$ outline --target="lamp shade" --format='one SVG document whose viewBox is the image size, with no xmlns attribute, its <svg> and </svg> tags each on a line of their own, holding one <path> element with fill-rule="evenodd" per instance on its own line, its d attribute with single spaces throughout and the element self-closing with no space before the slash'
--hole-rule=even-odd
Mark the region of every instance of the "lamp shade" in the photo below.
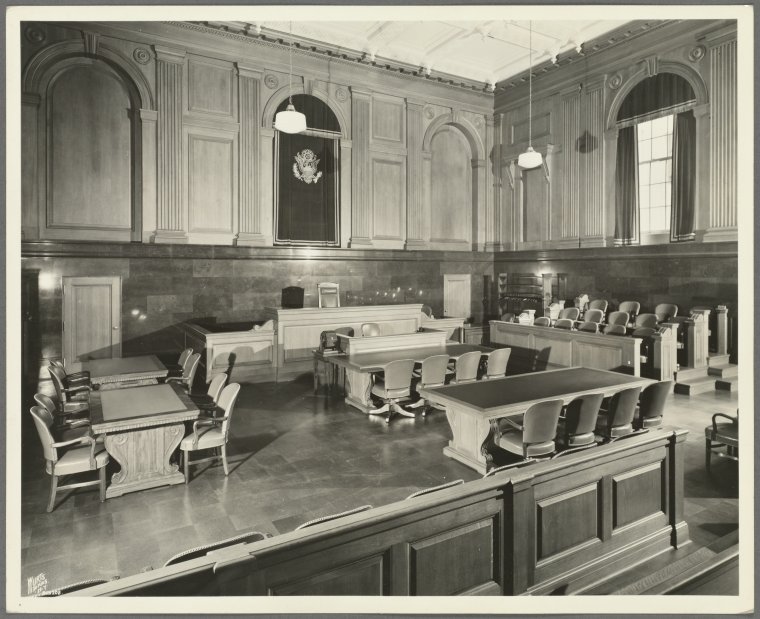
<svg viewBox="0 0 760 619">
<path fill-rule="evenodd" d="M 285 111 L 278 112 L 275 117 L 275 129 L 282 132 L 292 134 L 304 132 L 307 128 L 305 115 L 296 111 L 293 105 L 289 104 Z"/>
<path fill-rule="evenodd" d="M 542 157 L 541 153 L 535 151 L 530 145 L 525 152 L 520 154 L 518 158 L 518 165 L 525 169 L 530 169 L 538 167 L 542 164 Z"/>
</svg>

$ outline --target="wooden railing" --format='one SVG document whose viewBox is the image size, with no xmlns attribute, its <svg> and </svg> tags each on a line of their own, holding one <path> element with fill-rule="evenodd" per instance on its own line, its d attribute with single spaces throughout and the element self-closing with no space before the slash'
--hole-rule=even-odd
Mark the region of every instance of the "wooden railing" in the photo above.
<svg viewBox="0 0 760 619">
<path fill-rule="evenodd" d="M 561 593 L 571 584 L 601 581 L 667 549 L 688 543 L 688 528 L 683 518 L 683 446 L 686 430 L 662 428 L 565 456 L 492 475 L 482 479 L 252 543 L 227 548 L 190 561 L 98 585 L 70 595 L 100 596 L 391 595 L 516 595 Z"/>
</svg>

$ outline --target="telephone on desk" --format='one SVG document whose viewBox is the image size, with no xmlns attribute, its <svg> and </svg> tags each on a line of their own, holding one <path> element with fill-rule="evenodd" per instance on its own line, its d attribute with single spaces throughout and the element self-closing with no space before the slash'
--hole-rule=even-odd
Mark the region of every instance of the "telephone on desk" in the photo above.
<svg viewBox="0 0 760 619">
<path fill-rule="evenodd" d="M 323 331 L 320 336 L 320 344 L 319 351 L 323 354 L 340 354 L 339 345 L 339 341 L 335 331 Z"/>
</svg>

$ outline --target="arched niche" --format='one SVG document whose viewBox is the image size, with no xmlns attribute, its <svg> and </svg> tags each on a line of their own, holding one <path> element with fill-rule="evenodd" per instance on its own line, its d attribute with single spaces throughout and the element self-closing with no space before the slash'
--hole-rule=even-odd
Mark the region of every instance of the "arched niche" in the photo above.
<svg viewBox="0 0 760 619">
<path fill-rule="evenodd" d="M 275 91 L 268 100 L 264 107 L 261 119 L 262 127 L 268 129 L 272 129 L 274 124 L 274 119 L 277 111 L 290 96 L 301 95 L 306 95 L 302 85 L 298 84 L 293 84 L 289 87 L 285 86 Z M 338 122 L 341 139 L 345 140 L 349 139 L 347 131 L 348 124 L 342 109 L 338 106 L 325 94 L 318 90 L 314 90 L 308 95 L 318 99 L 328 107 L 335 116 Z"/>
</svg>

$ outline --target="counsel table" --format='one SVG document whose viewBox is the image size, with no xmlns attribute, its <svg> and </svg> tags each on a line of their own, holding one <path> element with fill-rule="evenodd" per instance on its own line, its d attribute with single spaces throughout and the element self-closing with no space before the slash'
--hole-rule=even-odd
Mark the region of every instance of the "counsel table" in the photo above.
<svg viewBox="0 0 760 619">
<path fill-rule="evenodd" d="M 387 364 L 395 360 L 404 359 L 411 359 L 418 363 L 431 356 L 444 354 L 448 354 L 451 359 L 456 359 L 467 352 L 479 351 L 485 356 L 489 355 L 493 349 L 481 346 L 455 343 L 448 343 L 441 346 L 406 348 L 388 351 L 365 353 L 350 355 L 337 355 L 320 357 L 320 360 L 342 367 L 346 370 L 347 387 L 346 403 L 366 413 L 375 408 L 370 398 L 372 384 L 371 373 L 382 371 Z"/>
<path fill-rule="evenodd" d="M 170 462 L 170 458 L 184 436 L 185 430 L 184 422 L 199 417 L 199 410 L 181 387 L 175 384 L 163 384 L 93 392 L 90 396 L 90 415 L 92 432 L 97 435 L 104 434 L 106 451 L 121 465 L 121 470 L 113 475 L 106 493 L 107 498 L 115 497 L 130 492 L 165 485 L 184 483 L 185 479 L 178 466 Z"/>
<path fill-rule="evenodd" d="M 521 414 L 534 403 L 551 399 L 562 399 L 567 405 L 572 399 L 586 394 L 602 392 L 606 398 L 626 388 L 639 385 L 644 386 L 654 382 L 649 379 L 621 374 L 616 372 L 578 367 L 527 374 L 461 385 L 454 385 L 420 390 L 420 394 L 427 399 L 445 407 L 453 437 L 443 454 L 458 460 L 482 473 L 486 472 L 490 463 L 490 455 L 485 448 L 493 430 L 491 424 L 497 419 Z"/>
<path fill-rule="evenodd" d="M 158 378 L 165 377 L 168 372 L 163 363 L 154 355 L 94 360 L 81 363 L 82 369 L 90 372 L 91 381 L 93 385 L 104 385 L 125 386 L 129 384 L 155 384 Z"/>
</svg>

